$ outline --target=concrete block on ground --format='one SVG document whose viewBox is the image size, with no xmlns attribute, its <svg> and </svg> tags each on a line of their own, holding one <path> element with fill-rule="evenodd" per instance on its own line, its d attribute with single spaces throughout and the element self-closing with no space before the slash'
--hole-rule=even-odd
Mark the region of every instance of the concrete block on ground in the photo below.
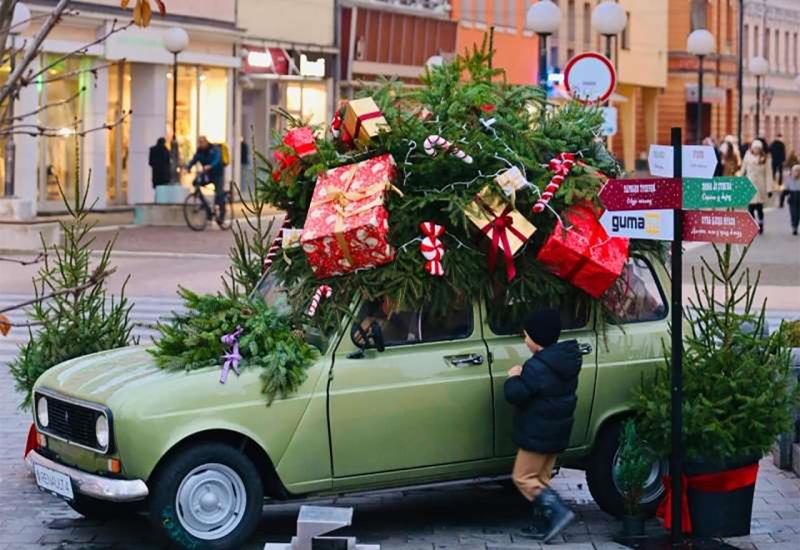
<svg viewBox="0 0 800 550">
<path fill-rule="evenodd" d="M 0 198 L 0 220 L 17 221 L 28 221 L 34 219 L 34 206 L 32 201 L 27 200 L 14 197 Z"/>
<path fill-rule="evenodd" d="M 157 226 L 185 226 L 186 222 L 183 216 L 183 204 L 139 204 L 135 206 L 134 224 L 138 225 Z"/>
<path fill-rule="evenodd" d="M 61 244 L 62 236 L 60 225 L 56 222 L 49 221 L 7 222 L 0 221 L 0 250 L 42 250 L 42 240 L 46 246 L 53 246 Z"/>
<path fill-rule="evenodd" d="M 160 185 L 155 187 L 155 203 L 160 204 L 182 204 L 190 192 L 189 188 L 181 185 L 173 185 Z"/>
</svg>

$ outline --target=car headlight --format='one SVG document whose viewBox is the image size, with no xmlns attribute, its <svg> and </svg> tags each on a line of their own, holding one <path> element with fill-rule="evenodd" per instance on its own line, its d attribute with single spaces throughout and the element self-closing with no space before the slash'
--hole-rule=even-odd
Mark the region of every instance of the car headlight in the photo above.
<svg viewBox="0 0 800 550">
<path fill-rule="evenodd" d="M 95 424 L 96 436 L 96 440 L 99 446 L 103 448 L 107 448 L 109 443 L 109 425 L 107 417 L 102 414 L 98 416 Z"/>
<path fill-rule="evenodd" d="M 44 396 L 40 396 L 37 402 L 36 410 L 37 412 L 37 416 L 40 426 L 47 428 L 49 424 L 48 404 L 47 400 Z"/>
</svg>

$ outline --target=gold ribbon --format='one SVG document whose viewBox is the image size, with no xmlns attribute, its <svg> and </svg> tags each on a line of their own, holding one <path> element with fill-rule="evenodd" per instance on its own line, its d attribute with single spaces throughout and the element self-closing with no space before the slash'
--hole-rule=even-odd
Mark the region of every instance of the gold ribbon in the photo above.
<svg viewBox="0 0 800 550">
<path fill-rule="evenodd" d="M 344 223 L 346 218 L 361 214 L 383 204 L 383 193 L 388 190 L 396 193 L 402 197 L 403 193 L 388 180 L 374 184 L 361 191 L 350 191 L 349 189 L 353 182 L 360 166 L 356 164 L 351 167 L 344 184 L 341 188 L 336 186 L 325 186 L 326 196 L 321 199 L 313 200 L 310 206 L 315 207 L 326 204 L 333 203 L 333 208 L 337 215 L 334 227 L 334 236 L 349 266 L 355 265 L 350 248 L 344 237 L 345 230 Z M 355 209 L 347 209 L 351 203 L 360 201 L 374 197 L 368 203 Z"/>
</svg>

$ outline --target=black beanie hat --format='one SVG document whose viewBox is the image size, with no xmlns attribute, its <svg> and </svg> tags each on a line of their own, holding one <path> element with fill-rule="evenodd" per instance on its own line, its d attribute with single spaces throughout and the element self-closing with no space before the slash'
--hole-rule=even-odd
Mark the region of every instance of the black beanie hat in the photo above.
<svg viewBox="0 0 800 550">
<path fill-rule="evenodd" d="M 527 316 L 524 322 L 524 330 L 531 340 L 543 347 L 547 347 L 557 342 L 561 331 L 561 323 L 559 310 L 554 309 L 544 309 L 535 311 Z"/>
</svg>

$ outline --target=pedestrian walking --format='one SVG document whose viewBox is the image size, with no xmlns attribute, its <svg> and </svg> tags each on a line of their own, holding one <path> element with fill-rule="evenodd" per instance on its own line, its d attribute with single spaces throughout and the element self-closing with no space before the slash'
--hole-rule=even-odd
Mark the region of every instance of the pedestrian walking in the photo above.
<svg viewBox="0 0 800 550">
<path fill-rule="evenodd" d="M 733 140 L 729 140 L 727 138 L 721 143 L 719 152 L 720 162 L 719 161 L 721 176 L 736 176 L 742 168 L 742 162 L 738 147 Z"/>
<path fill-rule="evenodd" d="M 773 181 L 777 182 L 778 190 L 780 192 L 779 205 L 782 209 L 785 201 L 785 197 L 783 186 L 783 171 L 786 160 L 786 147 L 782 140 L 783 136 L 779 133 L 774 141 L 769 145 L 769 153 L 771 157 L 772 173 Z"/>
<path fill-rule="evenodd" d="M 763 235 L 764 229 L 764 220 L 763 205 L 771 195 L 771 190 L 773 185 L 773 181 L 771 167 L 769 161 L 769 156 L 762 140 L 756 139 L 752 143 L 743 160 L 742 175 L 750 179 L 756 188 L 756 193 L 748 206 L 748 210 L 753 217 L 757 219 L 759 226 L 759 233 Z"/>
<path fill-rule="evenodd" d="M 578 377 L 582 364 L 582 355 L 576 339 L 557 343 L 561 330 L 560 313 L 552 308 L 536 311 L 527 317 L 524 323 L 525 342 L 532 355 L 522 366 L 516 365 L 510 369 L 504 387 L 506 400 L 514 406 L 512 438 L 518 450 L 511 478 L 519 491 L 532 505 L 532 526 L 523 530 L 523 535 L 548 542 L 566 527 L 574 518 L 574 514 L 550 486 L 552 471 L 558 455 L 567 448 L 573 424 L 577 398 Z"/>
<path fill-rule="evenodd" d="M 152 173 L 152 183 L 153 187 L 170 183 L 171 178 L 170 169 L 171 165 L 170 152 L 167 148 L 165 138 L 159 137 L 155 145 L 150 147 L 149 152 L 149 163 Z"/>
<path fill-rule="evenodd" d="M 798 236 L 798 225 L 800 225 L 800 164 L 795 164 L 791 169 L 790 175 L 786 183 L 786 190 L 789 207 L 792 230 L 793 235 Z"/>
</svg>

